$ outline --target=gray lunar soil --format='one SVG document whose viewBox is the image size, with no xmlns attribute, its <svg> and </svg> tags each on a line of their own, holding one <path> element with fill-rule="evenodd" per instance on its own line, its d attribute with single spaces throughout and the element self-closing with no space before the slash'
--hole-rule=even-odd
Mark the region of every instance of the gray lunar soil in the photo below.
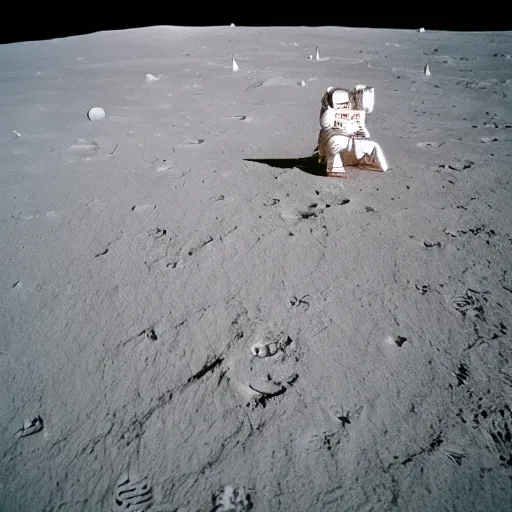
<svg viewBox="0 0 512 512">
<path fill-rule="evenodd" d="M 44 511 L 257 512 L 512 511 L 512 106 L 512 32 L 472 33 L 336 28 L 153 27 L 0 46 L 0 421 L 0 511 L 5 512 Z M 359 83 L 375 87 L 375 111 L 367 116 L 367 127 L 386 155 L 390 169 L 384 173 L 349 167 L 346 180 L 323 176 L 313 158 L 319 130 L 320 98 L 328 86 L 353 87 Z M 106 118 L 92 121 L 86 115 L 93 106 L 105 109 Z M 240 69 L 232 71 L 232 55 Z"/>
</svg>

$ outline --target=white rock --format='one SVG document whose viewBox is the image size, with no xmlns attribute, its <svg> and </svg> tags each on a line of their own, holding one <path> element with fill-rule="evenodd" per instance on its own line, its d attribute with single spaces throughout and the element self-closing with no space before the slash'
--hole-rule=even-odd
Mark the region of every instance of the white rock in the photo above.
<svg viewBox="0 0 512 512">
<path fill-rule="evenodd" d="M 300 81 L 296 83 L 301 87 L 305 87 L 306 86 L 306 82 L 303 80 Z"/>
<path fill-rule="evenodd" d="M 87 115 L 90 120 L 93 121 L 100 120 L 104 118 L 105 118 L 106 114 L 104 109 L 100 107 L 94 107 L 89 110 Z"/>
<path fill-rule="evenodd" d="M 314 59 L 313 58 L 312 54 L 311 56 L 310 54 L 308 58 L 310 59 L 308 60 L 310 60 Z"/>
<path fill-rule="evenodd" d="M 145 81 L 148 82 L 156 81 L 160 80 L 161 76 L 158 77 L 153 75 L 149 73 L 148 72 L 145 76 Z"/>
<path fill-rule="evenodd" d="M 233 23 L 232 22 L 230 26 L 232 27 L 235 27 L 235 24 Z"/>
<path fill-rule="evenodd" d="M 425 28 L 422 27 L 418 29 L 418 32 L 422 33 L 425 32 Z"/>
<path fill-rule="evenodd" d="M 317 45 L 316 49 L 315 60 L 320 60 L 319 49 Z"/>
<path fill-rule="evenodd" d="M 237 72 L 239 69 L 239 68 L 234 56 L 232 56 L 232 68 L 233 72 Z"/>
<path fill-rule="evenodd" d="M 431 73 L 428 65 L 426 65 L 424 69 L 424 72 L 426 76 L 431 76 Z"/>
</svg>

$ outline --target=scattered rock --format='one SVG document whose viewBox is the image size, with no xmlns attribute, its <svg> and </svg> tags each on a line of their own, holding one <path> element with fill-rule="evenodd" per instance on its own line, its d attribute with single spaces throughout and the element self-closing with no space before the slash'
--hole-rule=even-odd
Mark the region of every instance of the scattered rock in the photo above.
<svg viewBox="0 0 512 512">
<path fill-rule="evenodd" d="M 395 341 L 395 343 L 398 347 L 402 347 L 402 346 L 407 340 L 407 338 L 401 336 L 397 336 L 394 341 Z"/>
<path fill-rule="evenodd" d="M 19 438 L 22 437 L 26 437 L 37 433 L 44 429 L 44 423 L 40 415 L 31 420 L 26 419 L 22 428 L 16 432 L 15 436 Z"/>
<path fill-rule="evenodd" d="M 158 77 L 153 75 L 149 73 L 148 72 L 145 76 L 145 80 L 147 83 L 160 80 L 163 75 L 159 75 Z"/>
</svg>

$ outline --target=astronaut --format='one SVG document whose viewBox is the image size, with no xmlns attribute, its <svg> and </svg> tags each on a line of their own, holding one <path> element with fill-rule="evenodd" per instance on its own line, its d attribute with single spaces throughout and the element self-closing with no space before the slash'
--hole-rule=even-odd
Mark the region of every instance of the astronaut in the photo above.
<svg viewBox="0 0 512 512">
<path fill-rule="evenodd" d="M 318 140 L 318 150 L 319 160 L 326 162 L 327 176 L 346 177 L 345 165 L 366 167 L 373 170 L 386 171 L 388 166 L 380 145 L 370 139 L 370 134 L 365 124 L 365 114 L 373 112 L 374 102 L 374 89 L 363 85 L 358 85 L 352 90 L 340 88 L 329 87 L 323 95 L 321 100 L 320 123 L 321 128 Z"/>
</svg>

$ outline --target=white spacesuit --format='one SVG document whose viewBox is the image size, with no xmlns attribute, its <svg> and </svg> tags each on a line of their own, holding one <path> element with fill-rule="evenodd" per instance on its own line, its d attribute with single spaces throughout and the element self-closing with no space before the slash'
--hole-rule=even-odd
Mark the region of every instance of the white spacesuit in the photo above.
<svg viewBox="0 0 512 512">
<path fill-rule="evenodd" d="M 318 141 L 318 151 L 320 161 L 326 161 L 328 176 L 346 177 L 344 165 L 355 166 L 361 166 L 376 170 L 386 171 L 388 167 L 383 153 L 378 143 L 371 141 L 369 132 L 365 125 L 366 114 L 373 112 L 374 102 L 374 89 L 363 85 L 358 85 L 355 89 L 351 90 L 329 87 L 323 95 L 321 101 L 320 122 L 321 128 Z"/>
</svg>

